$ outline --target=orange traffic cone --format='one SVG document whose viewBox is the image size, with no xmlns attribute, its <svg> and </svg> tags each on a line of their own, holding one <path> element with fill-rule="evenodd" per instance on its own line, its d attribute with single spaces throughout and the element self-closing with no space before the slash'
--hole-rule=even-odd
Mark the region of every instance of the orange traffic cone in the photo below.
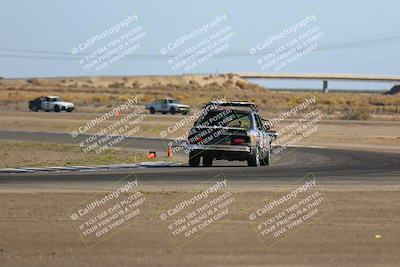
<svg viewBox="0 0 400 267">
<path fill-rule="evenodd" d="M 151 150 L 147 156 L 148 159 L 155 158 L 156 158 L 156 152 L 152 151 Z"/>
<path fill-rule="evenodd" d="M 173 152 L 171 146 L 168 146 L 167 156 L 168 158 L 172 158 L 173 156 Z"/>
</svg>

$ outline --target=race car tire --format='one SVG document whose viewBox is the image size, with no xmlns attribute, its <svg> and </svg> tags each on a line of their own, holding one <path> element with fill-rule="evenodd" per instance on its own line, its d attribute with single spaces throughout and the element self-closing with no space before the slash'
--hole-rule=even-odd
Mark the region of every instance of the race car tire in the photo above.
<svg viewBox="0 0 400 267">
<path fill-rule="evenodd" d="M 271 149 L 269 149 L 265 158 L 261 160 L 260 165 L 263 166 L 269 166 L 271 162 Z"/>
<path fill-rule="evenodd" d="M 191 151 L 189 154 L 189 166 L 192 167 L 198 167 L 200 164 L 200 156 L 198 152 L 196 151 Z"/>
<path fill-rule="evenodd" d="M 205 155 L 203 157 L 203 166 L 206 167 L 211 167 L 213 163 L 213 158 L 209 156 Z"/>
<path fill-rule="evenodd" d="M 260 153 L 259 148 L 256 148 L 254 152 L 248 155 L 248 159 L 247 160 L 248 166 L 253 167 L 259 167 L 260 165 Z"/>
</svg>

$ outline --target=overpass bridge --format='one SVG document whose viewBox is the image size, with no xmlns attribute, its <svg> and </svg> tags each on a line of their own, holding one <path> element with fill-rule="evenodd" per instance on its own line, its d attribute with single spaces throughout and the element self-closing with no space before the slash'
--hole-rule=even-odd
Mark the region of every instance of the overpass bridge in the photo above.
<svg viewBox="0 0 400 267">
<path fill-rule="evenodd" d="M 326 74 L 312 73 L 308 74 L 296 73 L 256 73 L 250 72 L 248 73 L 237 73 L 241 78 L 250 79 L 281 79 L 304 80 L 319 80 L 323 81 L 323 92 L 326 93 L 328 92 L 328 81 L 331 80 L 352 81 L 373 82 L 387 82 L 400 83 L 400 75 L 391 76 L 375 74 Z"/>
</svg>

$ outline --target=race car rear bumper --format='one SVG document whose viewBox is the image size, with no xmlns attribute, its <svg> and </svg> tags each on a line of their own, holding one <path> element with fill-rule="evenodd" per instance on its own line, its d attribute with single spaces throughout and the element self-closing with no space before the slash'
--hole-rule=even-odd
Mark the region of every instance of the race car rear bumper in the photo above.
<svg viewBox="0 0 400 267">
<path fill-rule="evenodd" d="M 249 146 L 242 146 L 236 145 L 238 146 L 230 145 L 201 145 L 192 144 L 188 145 L 188 148 L 192 150 L 200 150 L 215 151 L 219 151 L 238 152 L 250 152 L 251 150 Z"/>
</svg>

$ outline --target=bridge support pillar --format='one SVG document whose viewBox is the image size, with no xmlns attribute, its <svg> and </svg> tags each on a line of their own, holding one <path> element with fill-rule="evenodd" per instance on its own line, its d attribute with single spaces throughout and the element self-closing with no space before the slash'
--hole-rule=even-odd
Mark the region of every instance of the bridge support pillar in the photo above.
<svg viewBox="0 0 400 267">
<path fill-rule="evenodd" d="M 328 80 L 324 80 L 323 83 L 323 92 L 324 94 L 328 93 Z"/>
</svg>

